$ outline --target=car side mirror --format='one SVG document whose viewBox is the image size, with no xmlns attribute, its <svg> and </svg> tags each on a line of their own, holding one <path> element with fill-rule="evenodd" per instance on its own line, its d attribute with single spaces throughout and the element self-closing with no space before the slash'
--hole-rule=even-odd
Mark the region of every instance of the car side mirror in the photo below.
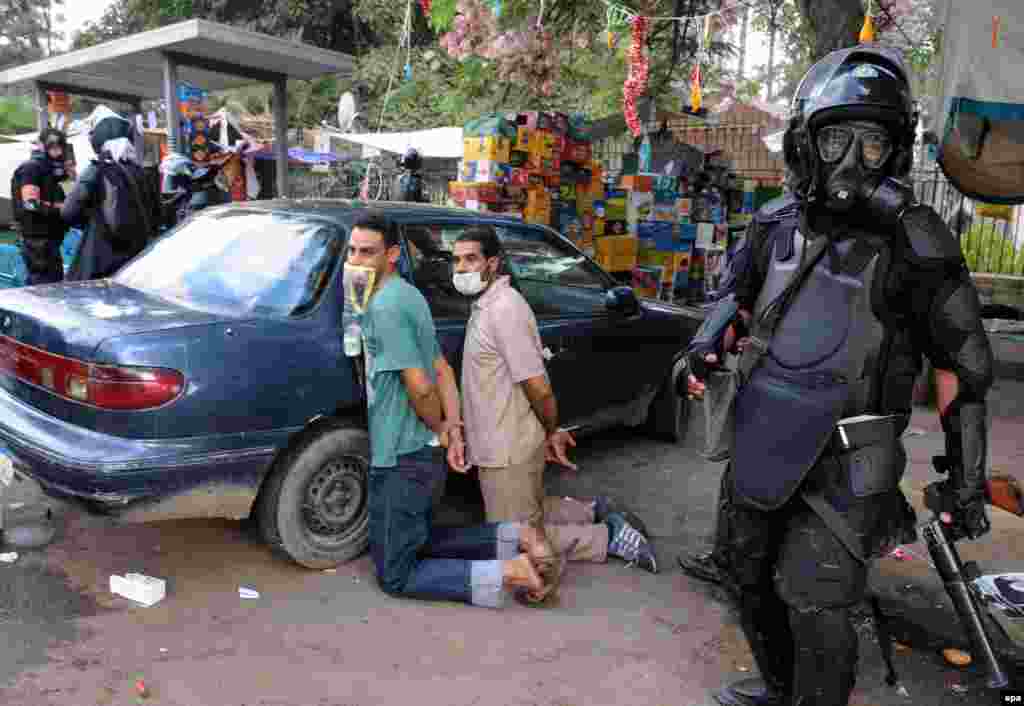
<svg viewBox="0 0 1024 706">
<path fill-rule="evenodd" d="M 605 297 L 606 308 L 610 311 L 625 315 L 631 315 L 635 313 L 639 310 L 639 303 L 633 288 L 626 286 L 617 286 L 607 291 Z"/>
</svg>

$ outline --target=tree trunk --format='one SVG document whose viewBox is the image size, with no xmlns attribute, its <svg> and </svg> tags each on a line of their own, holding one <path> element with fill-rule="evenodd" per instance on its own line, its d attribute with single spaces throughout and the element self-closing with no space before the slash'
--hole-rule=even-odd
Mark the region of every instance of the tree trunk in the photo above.
<svg viewBox="0 0 1024 706">
<path fill-rule="evenodd" d="M 741 17 L 741 23 L 739 45 L 739 54 L 738 69 L 737 73 L 739 81 L 743 81 L 745 77 L 745 65 L 747 46 L 747 42 L 749 18 L 749 6 L 744 6 Z"/>
<path fill-rule="evenodd" d="M 832 51 L 854 46 L 859 42 L 858 36 L 864 20 L 865 10 L 862 0 L 798 0 L 799 10 L 814 36 L 814 53 L 811 60 L 817 61 Z"/>
<path fill-rule="evenodd" d="M 772 2 L 769 32 L 769 48 L 768 61 L 767 84 L 767 101 L 770 105 L 774 99 L 774 79 L 775 49 L 777 30 L 777 23 L 778 3 Z"/>
</svg>

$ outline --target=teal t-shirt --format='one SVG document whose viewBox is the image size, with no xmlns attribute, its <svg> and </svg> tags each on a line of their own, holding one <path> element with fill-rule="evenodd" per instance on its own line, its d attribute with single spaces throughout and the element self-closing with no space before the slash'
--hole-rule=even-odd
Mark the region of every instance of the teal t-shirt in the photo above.
<svg viewBox="0 0 1024 706">
<path fill-rule="evenodd" d="M 433 363 L 440 354 L 433 318 L 423 294 L 396 273 L 389 277 L 372 297 L 363 316 L 362 327 L 366 360 L 369 427 L 371 443 L 371 465 L 375 467 L 395 467 L 397 455 L 412 453 L 435 441 L 435 435 L 419 418 L 409 399 L 401 375 L 402 369 L 415 368 L 424 369 L 436 383 Z"/>
</svg>

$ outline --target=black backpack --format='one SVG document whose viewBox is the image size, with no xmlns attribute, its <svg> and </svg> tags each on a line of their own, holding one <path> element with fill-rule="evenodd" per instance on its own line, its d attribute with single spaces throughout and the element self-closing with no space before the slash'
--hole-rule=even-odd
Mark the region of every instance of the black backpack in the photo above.
<svg viewBox="0 0 1024 706">
<path fill-rule="evenodd" d="M 99 217 L 106 227 L 107 237 L 116 248 L 121 249 L 145 246 L 155 235 L 153 214 L 150 209 L 151 205 L 145 196 L 144 186 L 137 177 L 132 174 L 132 167 L 119 164 L 111 160 L 105 159 L 92 162 L 98 169 L 101 201 L 97 210 Z"/>
</svg>

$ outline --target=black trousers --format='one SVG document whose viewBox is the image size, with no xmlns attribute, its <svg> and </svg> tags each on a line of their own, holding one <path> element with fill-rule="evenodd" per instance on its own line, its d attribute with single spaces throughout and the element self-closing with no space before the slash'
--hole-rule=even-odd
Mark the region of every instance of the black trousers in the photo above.
<svg viewBox="0 0 1024 706">
<path fill-rule="evenodd" d="M 827 525 L 798 494 L 777 510 L 763 511 L 745 504 L 736 495 L 730 480 L 733 469 L 729 466 L 723 479 L 716 530 L 716 549 L 726 564 L 732 592 L 738 605 L 741 624 L 764 679 L 789 697 L 792 706 L 847 706 L 855 682 L 858 657 L 858 637 L 853 627 L 851 609 L 865 598 L 868 566 L 853 556 Z M 841 464 L 828 454 L 804 481 L 804 489 L 822 489 L 832 505 L 845 516 L 851 528 L 863 540 L 867 555 L 876 555 L 884 545 L 904 539 L 901 533 L 908 519 L 906 502 L 898 488 L 860 498 L 841 491 L 849 486 Z"/>
<path fill-rule="evenodd" d="M 32 285 L 59 282 L 63 280 L 64 276 L 63 264 L 60 249 L 62 241 L 55 238 L 39 238 L 22 236 L 21 253 L 27 272 L 27 285 Z"/>
</svg>

